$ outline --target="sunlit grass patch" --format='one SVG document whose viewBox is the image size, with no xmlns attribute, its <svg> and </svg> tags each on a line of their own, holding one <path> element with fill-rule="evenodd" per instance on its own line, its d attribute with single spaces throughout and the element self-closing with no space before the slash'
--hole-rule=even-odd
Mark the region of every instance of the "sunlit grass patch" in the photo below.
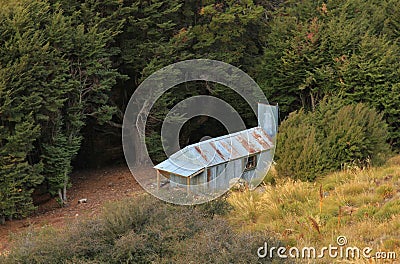
<svg viewBox="0 0 400 264">
<path fill-rule="evenodd" d="M 400 208 L 400 200 L 392 200 L 394 201 L 390 201 L 384 204 L 380 210 L 375 213 L 374 216 L 376 219 L 384 221 L 392 220 L 398 220 L 399 222 Z"/>
<path fill-rule="evenodd" d="M 275 185 L 266 185 L 262 193 L 256 192 L 232 193 L 228 200 L 232 204 L 234 209 L 228 216 L 232 224 L 243 230 L 268 230 L 290 246 L 325 246 L 335 240 L 338 235 L 345 235 L 352 244 L 362 247 L 373 246 L 374 250 L 388 250 L 399 249 L 398 242 L 400 231 L 400 163 L 400 158 L 393 158 L 384 167 L 336 172 L 319 179 L 314 183 L 305 182 L 282 179 L 275 175 L 276 180 Z"/>
<path fill-rule="evenodd" d="M 398 156 L 395 156 L 391 158 L 387 161 L 387 165 L 394 166 L 400 166 L 400 155 L 396 155 Z"/>
<path fill-rule="evenodd" d="M 230 215 L 232 215 L 231 219 L 235 221 L 244 222 L 248 224 L 251 223 L 256 223 L 258 219 L 264 211 L 269 209 L 262 205 L 261 197 L 261 193 L 255 192 L 246 191 L 244 192 L 239 192 L 233 193 L 229 196 L 228 201 L 233 206 L 234 212 Z"/>
<path fill-rule="evenodd" d="M 345 184 L 341 186 L 341 188 L 343 195 L 348 196 L 355 196 L 364 194 L 369 191 L 368 190 L 370 185 L 368 182 L 350 182 L 347 184 Z"/>
</svg>

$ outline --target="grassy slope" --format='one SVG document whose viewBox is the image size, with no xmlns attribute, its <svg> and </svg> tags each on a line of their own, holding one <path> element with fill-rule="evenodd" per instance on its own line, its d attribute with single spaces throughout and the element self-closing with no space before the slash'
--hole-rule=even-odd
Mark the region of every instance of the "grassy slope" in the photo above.
<svg viewBox="0 0 400 264">
<path fill-rule="evenodd" d="M 232 193 L 228 200 L 235 208 L 229 215 L 230 222 L 238 228 L 246 230 L 266 230 L 271 231 L 288 246 L 308 246 L 323 247 L 329 244 L 336 245 L 336 236 L 343 235 L 347 237 L 348 245 L 363 247 L 368 246 L 376 250 L 394 251 L 400 256 L 400 155 L 388 161 L 384 167 L 359 170 L 345 171 L 332 174 L 320 179 L 315 183 L 297 182 L 286 180 L 278 180 L 276 186 L 265 186 L 265 192 L 241 192 Z M 321 204 L 320 193 L 324 197 Z"/>
<path fill-rule="evenodd" d="M 8 258 L 0 258 L 0 263 L 61 263 L 61 259 L 66 263 L 116 263 L 150 261 L 170 263 L 172 257 L 175 263 L 189 263 L 193 258 L 205 263 L 226 263 L 230 262 L 255 263 L 257 257 L 255 252 L 272 234 L 273 238 L 267 243 L 281 241 L 288 246 L 312 246 L 319 248 L 331 244 L 336 246 L 336 236 L 346 235 L 350 246 L 369 247 L 382 251 L 394 251 L 400 256 L 400 155 L 390 160 L 386 166 L 362 171 L 353 170 L 333 174 L 320 179 L 317 183 L 312 183 L 277 180 L 276 186 L 265 186 L 265 191 L 243 192 L 232 192 L 228 199 L 234 208 L 228 215 L 211 219 L 199 208 L 172 206 L 145 195 L 142 200 L 137 198 L 110 204 L 99 218 L 75 223 L 67 230 L 56 231 L 48 227 L 36 233 L 29 232 L 16 239 L 15 245 Z M 245 231 L 262 230 L 266 233 L 237 233 L 225 224 L 225 217 L 238 229 Z M 320 185 L 324 197 L 320 204 Z M 267 263 L 271 260 L 261 259 Z"/>
</svg>

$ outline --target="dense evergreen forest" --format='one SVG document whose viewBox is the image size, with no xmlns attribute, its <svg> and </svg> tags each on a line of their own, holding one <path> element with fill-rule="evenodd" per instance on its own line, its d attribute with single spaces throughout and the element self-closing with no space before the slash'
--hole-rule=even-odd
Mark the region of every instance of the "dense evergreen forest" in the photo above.
<svg viewBox="0 0 400 264">
<path fill-rule="evenodd" d="M 216 59 L 239 67 L 256 80 L 270 101 L 279 104 L 281 122 L 293 111 L 302 110 L 296 114 L 327 116 L 327 102 L 340 101 L 340 106 L 361 103 L 379 114 L 371 114 L 361 106 L 355 106 L 343 113 L 355 112 L 387 129 L 388 135 L 376 128 L 362 132 L 365 137 L 372 132 L 384 139 L 393 151 L 400 151 L 400 2 L 396 0 L 330 0 L 324 1 L 302 0 L 185 1 L 145 0 L 0 0 L 0 223 L 10 219 L 27 216 L 33 209 L 32 194 L 39 186 L 59 199 L 60 204 L 67 202 L 72 166 L 92 166 L 97 164 L 122 160 L 121 125 L 126 104 L 139 84 L 154 71 L 175 62 L 196 58 Z M 216 84 L 198 82 L 177 86 L 157 102 L 148 121 L 147 134 L 150 153 L 156 162 L 163 158 L 159 132 L 163 117 L 179 101 L 198 94 L 213 95 L 226 101 L 238 111 L 250 127 L 257 121 L 251 110 L 239 96 L 227 88 Z M 186 145 L 197 141 L 204 135 L 218 136 L 225 133 L 224 127 L 205 117 L 191 119 L 181 133 L 181 144 Z M 355 151 L 365 153 L 354 158 L 375 154 L 372 148 L 363 148 L 362 143 L 375 147 L 374 142 L 358 138 L 360 144 Z M 330 120 L 325 120 L 317 125 L 326 127 Z M 345 142 L 351 146 L 351 137 Z M 333 102 L 335 112 L 339 107 Z M 304 134 L 311 132 L 307 127 Z M 341 165 L 333 164 L 332 169 Z M 308 157 L 315 156 L 311 151 Z"/>
</svg>

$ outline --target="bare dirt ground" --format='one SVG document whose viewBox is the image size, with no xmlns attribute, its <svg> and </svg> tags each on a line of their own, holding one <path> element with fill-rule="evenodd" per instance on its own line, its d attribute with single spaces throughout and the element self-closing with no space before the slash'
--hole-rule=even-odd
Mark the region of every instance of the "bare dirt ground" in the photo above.
<svg viewBox="0 0 400 264">
<path fill-rule="evenodd" d="M 143 190 L 136 181 L 126 166 L 121 165 L 102 169 L 78 171 L 71 175 L 72 186 L 68 191 L 68 197 L 69 201 L 67 206 L 62 208 L 57 204 L 56 200 L 48 195 L 34 196 L 35 203 L 39 206 L 37 210 L 33 215 L 26 219 L 20 220 L 7 221 L 5 225 L 0 226 L 0 252 L 7 250 L 10 246 L 10 234 L 23 232 L 29 228 L 39 228 L 46 225 L 50 225 L 57 228 L 61 228 L 67 223 L 83 217 L 92 217 L 98 214 L 101 210 L 104 204 L 111 201 L 120 200 L 126 197 L 141 193 Z M 78 199 L 87 199 L 87 203 L 78 203 Z"/>
</svg>

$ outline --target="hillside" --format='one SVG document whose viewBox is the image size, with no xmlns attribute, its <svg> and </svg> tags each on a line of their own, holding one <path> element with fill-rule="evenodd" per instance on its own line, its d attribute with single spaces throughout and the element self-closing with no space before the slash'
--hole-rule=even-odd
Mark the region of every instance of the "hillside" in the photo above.
<svg viewBox="0 0 400 264">
<path fill-rule="evenodd" d="M 114 252 L 113 261 L 140 259 L 144 260 L 155 259 L 162 261 L 175 257 L 177 264 L 191 259 L 193 244 L 202 243 L 204 250 L 196 251 L 198 256 L 207 259 L 210 255 L 214 261 L 232 257 L 232 252 L 244 242 L 247 246 L 242 248 L 246 259 L 254 259 L 257 247 L 262 246 L 263 241 L 270 241 L 286 247 L 311 247 L 320 248 L 330 245 L 336 245 L 337 237 L 344 236 L 349 246 L 370 247 L 376 252 L 395 253 L 398 260 L 400 254 L 400 156 L 396 156 L 381 167 L 362 170 L 355 168 L 331 174 L 312 183 L 276 178 L 276 184 L 263 186 L 254 191 L 233 191 L 228 194 L 227 200 L 234 208 L 227 213 L 224 199 L 199 207 L 169 205 L 147 195 L 141 195 L 122 201 L 123 196 L 131 196 L 141 188 L 132 183 L 128 171 L 123 168 L 112 168 L 73 176 L 80 180 L 71 191 L 72 202 L 70 208 L 56 208 L 28 220 L 13 222 L 17 225 L 26 225 L 32 223 L 31 227 L 38 227 L 32 234 L 32 228 L 25 227 L 15 228 L 19 231 L 29 231 L 18 235 L 14 235 L 15 251 L 11 250 L 11 256 L 17 261 L 29 257 L 35 259 L 35 263 L 42 263 L 50 259 L 68 259 L 74 263 L 93 263 L 88 260 L 105 259 L 109 256 L 105 252 Z M 214 252 L 209 243 L 222 250 L 227 250 L 222 257 Z M 88 204 L 77 204 L 77 199 L 84 195 L 89 198 Z M 107 200 L 122 200 L 103 207 L 105 200 L 100 199 L 99 193 Z M 230 245 L 221 243 L 221 238 L 225 236 L 235 244 Z M 73 251 L 65 251 L 65 243 L 75 247 Z M 268 263 L 272 260 L 262 258 L 260 263 Z M 175 250 L 185 244 L 184 251 Z M 93 193 L 88 193 L 85 186 L 89 186 Z M 216 218 L 210 216 L 209 212 L 217 213 Z M 188 219 L 178 225 L 176 220 Z M 166 247 L 164 251 L 156 251 L 161 247 Z M 177 242 L 168 246 L 172 239 Z M 325 263 L 330 263 L 331 259 L 325 259 Z M 155 240 L 160 247 L 154 247 Z M 210 234 L 219 234 L 216 238 Z M 393 259 L 388 263 L 397 263 Z M 234 236 L 228 236 L 233 231 Z M 194 213 L 196 220 L 192 219 Z M 64 227 L 59 229 L 53 227 Z"/>
<path fill-rule="evenodd" d="M 277 179 L 276 186 L 267 185 L 259 192 L 253 192 L 233 193 L 228 200 L 235 208 L 229 215 L 230 222 L 240 230 L 270 230 L 277 239 L 281 240 L 288 246 L 313 246 L 321 248 L 330 244 L 336 245 L 336 237 L 345 235 L 349 245 L 361 247 L 371 247 L 375 251 L 397 252 L 397 260 L 400 256 L 400 156 L 396 156 L 388 161 L 385 166 L 363 170 L 355 168 L 331 174 L 312 183 L 281 179 Z"/>
<path fill-rule="evenodd" d="M 56 228 L 62 228 L 83 218 L 88 219 L 92 218 L 100 213 L 105 203 L 122 199 L 142 192 L 142 190 L 136 182 L 127 167 L 123 166 L 114 166 L 107 168 L 92 170 L 76 171 L 72 176 L 72 187 L 69 191 L 70 198 L 67 206 L 61 207 L 57 204 L 56 199 L 52 198 L 48 195 L 36 195 L 35 202 L 38 206 L 36 212 L 31 216 L 26 219 L 19 220 L 7 221 L 5 225 L 0 225 L 0 253 L 10 247 L 10 238 L 21 232 L 38 229 L 48 226 Z M 87 203 L 78 204 L 78 199 L 87 199 Z"/>
</svg>

